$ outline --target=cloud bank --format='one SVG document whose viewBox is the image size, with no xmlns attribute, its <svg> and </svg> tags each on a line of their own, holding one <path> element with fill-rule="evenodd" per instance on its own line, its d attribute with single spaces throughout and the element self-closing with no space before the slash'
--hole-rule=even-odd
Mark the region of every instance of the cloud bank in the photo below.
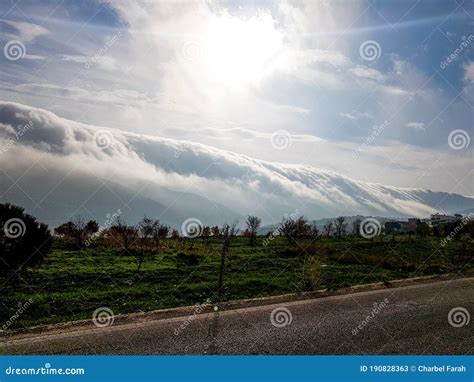
<svg viewBox="0 0 474 382">
<path fill-rule="evenodd" d="M 297 210 L 312 219 L 342 215 L 425 216 L 436 211 L 460 211 L 474 206 L 474 199 L 452 194 L 416 189 L 399 188 L 358 181 L 339 174 L 305 165 L 293 165 L 264 161 L 197 143 L 132 133 L 110 128 L 88 125 L 61 118 L 48 111 L 12 102 L 0 102 L 0 157 L 3 201 L 19 202 L 23 200 L 40 215 L 45 213 L 49 221 L 54 223 L 84 211 L 83 207 L 99 196 L 116 202 L 108 208 L 124 209 L 133 205 L 131 217 L 135 218 L 153 210 L 157 217 L 170 219 L 175 225 L 184 217 L 198 217 L 211 224 L 227 219 L 253 214 L 260 215 L 265 223 L 278 222 L 284 214 L 290 214 Z M 95 219 L 104 220 L 102 212 L 88 211 Z"/>
</svg>

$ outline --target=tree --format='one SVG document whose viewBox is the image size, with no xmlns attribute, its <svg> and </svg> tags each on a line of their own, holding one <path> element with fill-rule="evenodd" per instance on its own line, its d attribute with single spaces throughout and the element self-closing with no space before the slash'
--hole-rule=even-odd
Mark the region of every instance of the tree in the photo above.
<svg viewBox="0 0 474 382">
<path fill-rule="evenodd" d="M 221 255 L 221 259 L 219 275 L 218 286 L 218 297 L 220 303 L 221 301 L 224 290 L 223 289 L 223 280 L 225 264 L 225 258 L 228 252 L 232 239 L 237 235 L 237 231 L 236 227 L 238 223 L 237 221 L 234 221 L 232 225 L 225 224 L 222 229 L 222 232 L 224 240 Z"/>
<path fill-rule="evenodd" d="M 85 228 L 86 234 L 90 234 L 91 235 L 98 232 L 99 228 L 99 226 L 98 222 L 94 220 L 90 220 L 86 225 Z"/>
<path fill-rule="evenodd" d="M 208 226 L 204 226 L 202 230 L 202 232 L 201 236 L 205 238 L 209 237 L 211 234 L 211 228 Z"/>
<path fill-rule="evenodd" d="M 296 219 L 290 217 L 282 220 L 280 227 L 280 231 L 282 235 L 286 237 L 289 243 L 293 243 L 299 238 L 311 235 L 311 227 L 308 223 L 308 220 L 303 216 L 301 216 Z"/>
<path fill-rule="evenodd" d="M 6 274 L 10 272 L 22 271 L 28 267 L 33 267 L 41 263 L 49 253 L 52 243 L 52 239 L 47 225 L 38 222 L 36 218 L 24 212 L 23 208 L 6 203 L 0 205 L 0 274 Z"/>
<path fill-rule="evenodd" d="M 70 235 L 73 229 L 73 225 L 72 221 L 71 221 L 64 223 L 54 229 L 55 234 L 59 236 L 65 237 Z"/>
<path fill-rule="evenodd" d="M 324 234 L 329 237 L 330 236 L 332 235 L 333 229 L 333 223 L 331 220 L 327 222 L 323 227 Z"/>
<path fill-rule="evenodd" d="M 171 239 L 178 239 L 180 238 L 180 234 L 178 230 L 176 229 L 172 229 L 171 234 Z"/>
<path fill-rule="evenodd" d="M 416 229 L 416 234 L 421 237 L 424 237 L 429 235 L 431 231 L 430 228 L 427 223 L 423 222 L 421 222 L 417 224 Z"/>
<path fill-rule="evenodd" d="M 319 234 L 320 234 L 318 226 L 315 223 L 311 225 L 310 229 L 310 233 L 311 237 L 316 238 L 318 238 Z"/>
<path fill-rule="evenodd" d="M 335 231 L 337 236 L 340 237 L 345 234 L 346 228 L 345 217 L 341 216 L 339 217 L 337 217 L 335 221 Z"/>
<path fill-rule="evenodd" d="M 159 221 L 148 218 L 145 216 L 138 224 L 138 229 L 140 238 L 141 248 L 142 251 L 150 251 L 156 248 L 159 243 L 157 232 L 158 231 Z"/>
<path fill-rule="evenodd" d="M 432 231 L 433 231 L 433 235 L 436 237 L 441 237 L 441 231 L 439 227 L 440 226 L 434 225 Z"/>
<path fill-rule="evenodd" d="M 132 245 L 136 242 L 139 237 L 139 233 L 137 228 L 133 226 L 129 226 L 123 221 L 119 218 L 116 223 L 110 228 L 110 232 L 113 238 L 120 244 L 124 251 L 130 252 L 132 248 Z"/>
<path fill-rule="evenodd" d="M 163 224 L 159 224 L 158 226 L 157 233 L 158 240 L 161 241 L 167 238 L 170 231 L 170 227 L 167 227 L 169 226 Z"/>
<path fill-rule="evenodd" d="M 212 236 L 216 237 L 220 237 L 220 230 L 218 226 L 214 226 L 211 228 Z"/>
<path fill-rule="evenodd" d="M 358 218 L 354 220 L 352 224 L 352 234 L 356 236 L 360 236 L 360 227 L 362 222 L 361 219 Z"/>
<path fill-rule="evenodd" d="M 257 233 L 261 223 L 261 219 L 255 216 L 248 216 L 247 221 L 246 219 L 246 224 L 249 236 L 250 236 L 250 242 L 253 247 L 256 243 L 256 239 Z"/>
<path fill-rule="evenodd" d="M 99 231 L 99 224 L 95 220 L 91 220 L 86 223 L 82 217 L 78 216 L 72 220 L 65 223 L 55 228 L 54 232 L 58 235 L 71 239 L 78 247 L 82 247 L 86 244 L 87 238 L 93 235 Z"/>
</svg>

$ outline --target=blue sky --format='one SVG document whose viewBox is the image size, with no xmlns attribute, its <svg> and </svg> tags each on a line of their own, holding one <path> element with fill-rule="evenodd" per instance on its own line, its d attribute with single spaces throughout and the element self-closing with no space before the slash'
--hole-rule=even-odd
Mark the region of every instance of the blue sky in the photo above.
<svg viewBox="0 0 474 382">
<path fill-rule="evenodd" d="M 457 151 L 449 145 L 449 133 L 461 129 L 464 138 L 471 139 L 474 98 L 474 3 L 470 1 L 290 1 L 136 1 L 11 1 L 0 4 L 0 46 L 5 47 L 10 41 L 20 41 L 24 48 L 24 56 L 17 60 L 1 55 L 0 99 L 43 108 L 70 119 L 94 125 L 114 127 L 136 133 L 194 141 L 270 161 L 305 164 L 339 172 L 357 179 L 397 186 L 431 188 L 474 196 L 472 177 L 472 144 Z M 278 132 L 290 135 L 291 145 L 283 150 L 271 146 L 271 137 Z M 374 57 L 364 56 L 361 49 L 366 45 Z M 455 58 L 445 65 L 441 64 L 453 53 Z"/>
</svg>

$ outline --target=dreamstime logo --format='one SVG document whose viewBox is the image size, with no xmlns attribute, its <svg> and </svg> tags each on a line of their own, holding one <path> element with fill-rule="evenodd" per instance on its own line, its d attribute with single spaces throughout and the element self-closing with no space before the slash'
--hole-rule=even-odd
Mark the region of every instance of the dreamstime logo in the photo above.
<svg viewBox="0 0 474 382">
<path fill-rule="evenodd" d="M 4 47 L 4 55 L 7 60 L 12 61 L 16 61 L 25 57 L 26 49 L 24 45 L 21 41 L 15 40 L 6 43 Z"/>
<path fill-rule="evenodd" d="M 359 332 L 365 328 L 383 309 L 385 309 L 390 302 L 388 298 L 385 298 L 382 302 L 378 303 L 377 302 L 373 303 L 373 307 L 370 314 L 355 328 L 352 331 L 352 335 L 356 336 Z"/>
<path fill-rule="evenodd" d="M 452 309 L 451 309 L 448 314 L 448 321 L 451 326 L 457 328 L 468 325 L 470 321 L 470 315 L 467 309 L 466 309 L 462 307 L 456 307 Z"/>
<path fill-rule="evenodd" d="M 119 209 L 113 214 L 107 213 L 106 216 L 106 220 L 104 224 L 99 227 L 98 231 L 92 234 L 84 243 L 86 247 L 89 247 L 92 243 L 93 241 L 99 237 L 112 226 L 113 223 L 119 218 L 122 213 L 123 212 Z"/>
<path fill-rule="evenodd" d="M 102 149 L 107 149 L 113 147 L 114 143 L 114 137 L 110 131 L 106 130 L 100 130 L 95 133 L 93 138 L 98 147 Z"/>
<path fill-rule="evenodd" d="M 107 52 L 118 40 L 122 33 L 123 32 L 119 31 L 117 33 L 111 36 L 107 36 L 106 38 L 106 42 L 102 48 L 98 50 L 96 54 L 89 59 L 84 65 L 85 70 L 86 69 L 90 69 L 92 65 L 99 61 Z"/>
<path fill-rule="evenodd" d="M 449 134 L 448 139 L 448 143 L 451 148 L 455 150 L 460 150 L 464 149 L 468 147 L 470 143 L 470 137 L 468 133 L 464 130 L 460 129 L 456 129 Z"/>
<path fill-rule="evenodd" d="M 50 363 L 45 363 L 43 367 L 14 367 L 10 366 L 5 369 L 5 375 L 19 375 L 17 376 L 34 375 L 36 376 L 41 375 L 50 375 L 55 376 L 62 375 L 60 376 L 77 375 L 85 375 L 85 368 L 53 368 Z"/>
<path fill-rule="evenodd" d="M 206 308 L 211 306 L 211 301 L 209 298 L 203 303 L 198 305 L 196 309 L 194 310 L 193 314 L 188 317 L 179 327 L 174 330 L 174 333 L 176 336 L 180 334 L 185 328 L 195 320 L 196 320 L 197 315 L 201 314 Z"/>
<path fill-rule="evenodd" d="M 360 235 L 365 238 L 368 239 L 372 238 L 381 234 L 381 224 L 377 219 L 373 218 L 365 218 L 361 223 L 359 229 Z"/>
<path fill-rule="evenodd" d="M 369 61 L 373 61 L 377 59 L 381 56 L 381 52 L 382 52 L 380 44 L 376 41 L 372 40 L 367 40 L 362 43 L 359 48 L 359 52 L 361 57 L 365 60 Z"/>
<path fill-rule="evenodd" d="M 27 124 L 23 125 L 18 125 L 14 135 L 12 138 L 8 139 L 7 143 L 0 148 L 0 153 L 3 154 L 5 153 L 28 132 L 29 129 L 33 127 L 34 123 L 30 120 Z"/>
<path fill-rule="evenodd" d="M 113 311 L 109 308 L 105 307 L 100 307 L 94 311 L 92 316 L 92 320 L 95 326 L 102 328 L 107 327 L 113 325 L 114 321 L 114 315 Z"/>
<path fill-rule="evenodd" d="M 33 300 L 30 298 L 29 300 L 24 303 L 18 303 L 18 308 L 14 315 L 10 317 L 8 321 L 2 326 L 2 330 L 4 331 L 8 329 L 28 308 L 33 304 Z"/>
<path fill-rule="evenodd" d="M 24 235 L 26 231 L 26 226 L 22 219 L 16 218 L 12 218 L 8 220 L 7 220 L 4 225 L 4 230 L 5 236 L 9 238 L 14 239 L 18 238 Z"/>
<path fill-rule="evenodd" d="M 464 226 L 474 218 L 474 214 L 473 213 L 469 213 L 466 217 L 463 218 L 449 234 L 445 238 L 441 240 L 441 246 L 444 247 L 450 241 L 462 230 Z"/>
<path fill-rule="evenodd" d="M 385 129 L 387 127 L 390 125 L 390 121 L 384 121 L 384 123 L 378 126 L 374 127 L 374 128 L 371 134 L 366 139 L 357 149 L 352 152 L 352 157 L 354 158 L 356 157 L 368 147 L 371 143 L 375 141 L 375 140 Z"/>
<path fill-rule="evenodd" d="M 181 54 L 183 58 L 187 60 L 192 62 L 197 61 L 203 56 L 203 50 L 201 44 L 195 41 L 188 41 L 184 43 L 183 44 L 181 50 Z"/>
<path fill-rule="evenodd" d="M 190 238 L 194 238 L 199 236 L 202 234 L 203 230 L 203 224 L 199 219 L 195 218 L 190 218 L 185 220 L 182 224 L 181 229 L 182 235 Z"/>
<path fill-rule="evenodd" d="M 281 235 L 282 228 L 282 222 L 280 222 L 277 228 L 271 232 L 268 236 L 268 237 L 263 240 L 263 246 L 265 246 L 266 247 L 270 242 L 274 240 L 274 238 Z M 288 216 L 290 218 L 288 219 L 294 220 L 299 213 L 298 209 L 296 209 L 293 213 Z"/>
<path fill-rule="evenodd" d="M 291 313 L 290 310 L 284 307 L 279 307 L 277 308 L 276 308 L 271 312 L 270 319 L 271 324 L 275 327 L 280 328 L 290 325 L 292 322 L 293 318 Z"/>
<path fill-rule="evenodd" d="M 291 145 L 292 141 L 292 140 L 291 136 L 289 132 L 285 130 L 278 130 L 273 133 L 271 137 L 271 144 L 274 148 L 278 150 L 282 150 L 287 148 Z"/>
<path fill-rule="evenodd" d="M 444 69 L 458 57 L 474 40 L 474 35 L 469 35 L 468 37 L 464 36 L 461 37 L 462 41 L 459 46 L 459 47 L 454 50 L 445 60 L 440 63 L 440 69 Z"/>
</svg>

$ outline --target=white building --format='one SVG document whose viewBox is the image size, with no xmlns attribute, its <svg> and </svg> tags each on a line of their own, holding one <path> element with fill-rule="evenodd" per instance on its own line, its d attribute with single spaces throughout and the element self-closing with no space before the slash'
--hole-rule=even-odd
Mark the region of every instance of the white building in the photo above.
<svg viewBox="0 0 474 382">
<path fill-rule="evenodd" d="M 456 216 L 447 215 L 436 213 L 437 214 L 432 214 L 431 217 L 430 222 L 432 226 L 443 224 L 451 223 L 460 220 L 460 218 Z"/>
</svg>

